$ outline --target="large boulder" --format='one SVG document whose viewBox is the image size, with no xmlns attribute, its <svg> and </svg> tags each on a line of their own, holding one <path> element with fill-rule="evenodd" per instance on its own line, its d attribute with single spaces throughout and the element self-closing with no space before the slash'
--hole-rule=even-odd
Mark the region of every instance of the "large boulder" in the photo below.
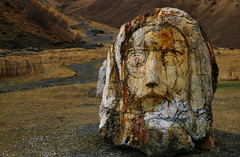
<svg viewBox="0 0 240 157">
<path fill-rule="evenodd" d="M 125 24 L 121 27 L 120 31 L 109 52 L 107 57 L 106 80 L 100 107 L 100 130 L 103 136 L 110 142 L 116 146 L 132 147 L 141 151 L 148 156 L 171 156 L 179 153 L 191 151 L 196 148 L 211 149 L 214 145 L 214 134 L 212 130 L 212 113 L 211 104 L 217 84 L 218 69 L 212 48 L 205 34 L 201 29 L 197 22 L 185 12 L 174 8 L 157 8 L 137 17 L 132 21 Z"/>
</svg>

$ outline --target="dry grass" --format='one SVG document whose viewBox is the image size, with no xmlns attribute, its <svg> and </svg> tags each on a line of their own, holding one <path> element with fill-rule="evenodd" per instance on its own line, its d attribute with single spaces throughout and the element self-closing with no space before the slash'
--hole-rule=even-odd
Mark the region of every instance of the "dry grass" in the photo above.
<svg viewBox="0 0 240 157">
<path fill-rule="evenodd" d="M 0 139 L 1 137 L 0 147 L 7 149 L 13 149 L 15 141 L 19 141 L 36 136 L 42 136 L 54 133 L 59 130 L 63 130 L 74 126 L 78 126 L 95 123 L 99 122 L 98 113 L 98 105 L 100 104 L 101 98 L 91 97 L 95 94 L 97 82 L 93 83 L 51 87 L 18 92 L 13 92 L 0 95 L 1 104 L 0 105 Z M 240 121 L 239 123 L 240 115 L 240 96 L 239 98 L 240 88 L 236 87 L 227 88 L 223 87 L 218 89 L 215 95 L 215 99 L 212 104 L 214 119 L 214 128 L 223 131 L 240 135 Z"/>
<path fill-rule="evenodd" d="M 57 154 L 62 152 L 62 148 L 69 150 L 83 150 L 90 153 L 98 150 L 99 140 L 102 142 L 98 135 L 93 134 L 89 135 L 79 134 L 78 136 L 74 135 L 81 130 L 77 129 L 80 126 L 97 123 L 99 122 L 98 111 L 101 98 L 93 97 L 95 94 L 97 83 L 95 83 L 60 86 L 30 90 L 18 92 L 13 92 L 0 95 L 0 147 L 4 153 L 11 155 L 16 154 L 28 155 L 27 152 L 34 151 L 34 156 L 46 152 L 56 151 Z M 240 135 L 240 124 L 239 119 L 240 105 L 239 107 L 240 100 L 239 96 L 240 90 L 240 82 L 235 82 L 230 84 L 228 83 L 220 83 L 220 87 L 216 92 L 212 107 L 213 108 L 214 122 L 213 124 L 215 129 L 225 132 Z M 69 143 L 64 143 L 66 138 Z M 28 148 L 30 144 L 32 146 Z"/>
<path fill-rule="evenodd" d="M 239 80 L 240 78 L 240 61 L 239 63 L 240 57 L 240 49 L 233 49 L 231 50 L 227 48 L 219 48 L 214 50 L 218 66 L 219 66 L 219 77 L 218 79 L 223 81 L 226 80 Z"/>
<path fill-rule="evenodd" d="M 102 60 L 106 58 L 107 50 L 108 52 L 108 47 L 102 47 L 104 48 L 99 48 L 91 50 L 82 49 L 82 48 L 63 49 L 53 50 L 43 51 L 38 53 L 20 52 L 16 52 L 10 55 L 11 56 L 4 57 L 4 59 L 12 61 L 29 60 L 30 62 L 34 62 L 34 60 L 41 60 L 43 67 L 44 73 L 35 75 L 31 75 L 23 76 L 15 78 L 6 78 L 0 81 L 5 82 L 10 84 L 8 85 L 21 85 L 27 82 L 32 81 L 38 81 L 46 79 L 57 78 L 69 77 L 75 75 L 75 72 L 67 68 L 66 65 L 79 64 L 95 60 Z M 1 86 L 0 87 L 3 87 L 3 83 Z"/>
<path fill-rule="evenodd" d="M 63 149 L 62 145 L 54 142 L 58 142 L 66 137 L 70 138 L 75 132 L 64 131 L 66 130 L 70 130 L 83 125 L 97 123 L 99 123 L 98 110 L 101 99 L 94 97 L 96 90 L 97 82 L 92 83 L 71 85 L 34 89 L 25 91 L 13 92 L 0 95 L 0 148 L 10 154 L 22 154 L 26 155 L 23 149 L 29 149 L 23 143 L 32 139 L 37 139 L 43 137 L 53 137 L 57 136 L 58 138 L 53 140 L 49 140 L 50 144 L 45 146 L 43 141 L 41 145 L 33 145 L 31 149 L 37 151 L 46 147 L 54 150 L 57 146 L 59 150 Z M 46 51 L 38 53 L 37 55 L 42 61 L 45 73 L 41 75 L 26 77 L 22 77 L 10 80 L 14 85 L 19 83 L 19 79 L 23 83 L 30 80 L 39 80 L 48 78 L 52 78 L 70 76 L 74 74 L 66 68 L 66 65 L 74 64 L 78 64 L 94 60 L 102 59 L 106 57 L 107 48 L 95 50 L 71 49 Z M 213 124 L 215 129 L 228 133 L 240 135 L 240 94 L 240 82 L 220 82 L 219 87 L 216 92 L 212 105 L 214 120 Z M 82 138 L 74 142 L 65 144 L 63 139 L 64 149 L 66 147 L 72 148 L 76 146 L 78 150 L 86 147 L 86 151 L 93 151 L 98 148 L 92 145 L 100 139 L 97 137 L 91 137 L 95 139 L 90 140 L 85 135 L 80 135 L 76 137 Z M 23 57 L 23 55 L 16 53 L 10 57 Z M 101 67 L 100 63 L 94 66 Z M 31 56 L 26 55 L 25 57 L 31 58 Z M 41 150 L 43 152 L 47 151 Z"/>
<path fill-rule="evenodd" d="M 65 130 L 73 129 L 80 126 L 99 122 L 98 113 L 98 106 L 101 100 L 98 98 L 93 97 L 95 94 L 97 83 L 58 86 L 49 88 L 43 88 L 31 90 L 7 93 L 0 95 L 0 156 L 6 154 L 21 154 L 25 156 L 27 151 L 22 149 L 28 149 L 24 143 L 27 140 L 43 137 L 50 135 L 54 135 Z M 44 69 L 44 74 L 6 79 L 0 85 L 2 88 L 6 82 L 8 86 L 22 85 L 30 81 L 39 81 L 46 79 L 64 77 L 75 75 L 76 73 L 66 68 L 66 65 L 79 64 L 96 60 L 101 60 L 106 57 L 107 48 L 88 50 L 77 48 L 79 49 L 61 49 L 49 51 L 43 51 L 38 53 L 20 52 L 16 52 L 5 58 L 14 60 L 23 59 L 41 59 Z M 38 146 L 33 145 L 34 150 L 42 149 L 44 145 Z M 62 135 L 58 136 L 64 139 L 64 136 L 70 136 L 68 131 Z M 78 147 L 83 147 L 85 142 L 78 141 Z M 52 146 L 54 146 L 56 141 L 52 140 Z"/>
<path fill-rule="evenodd" d="M 99 29 L 101 29 L 105 31 L 109 31 L 115 33 L 117 36 L 117 34 L 119 31 L 120 30 L 114 27 L 112 27 L 108 25 L 94 21 L 89 20 L 87 21 L 90 26 L 95 27 Z"/>
<path fill-rule="evenodd" d="M 0 111 L 0 139 L 0 147 L 9 150 L 14 149 L 14 143 L 19 142 L 22 140 L 36 136 L 42 136 L 46 135 L 51 134 L 59 130 L 63 130 L 70 127 L 95 123 L 99 122 L 98 113 L 98 106 L 100 102 L 99 98 L 91 97 L 95 94 L 96 88 L 97 83 L 92 83 L 88 84 L 82 84 L 65 86 L 61 86 L 31 90 L 19 92 L 14 92 L 0 95 L 1 104 Z"/>
<path fill-rule="evenodd" d="M 215 98 L 212 104 L 213 114 L 214 118 L 213 125 L 216 129 L 230 133 L 232 133 L 240 135 L 240 120 L 239 122 L 240 116 L 240 82 L 233 82 L 230 86 L 228 82 L 222 82 L 224 83 L 220 83 L 220 88 L 218 88 L 215 94 Z"/>
</svg>

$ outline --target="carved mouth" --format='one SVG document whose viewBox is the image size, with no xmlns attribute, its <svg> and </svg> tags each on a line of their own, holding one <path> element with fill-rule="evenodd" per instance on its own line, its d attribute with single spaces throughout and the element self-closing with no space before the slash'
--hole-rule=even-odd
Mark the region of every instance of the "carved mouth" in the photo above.
<svg viewBox="0 0 240 157">
<path fill-rule="evenodd" d="M 141 97 L 138 101 L 141 102 L 145 101 L 147 99 L 152 99 L 150 98 L 154 99 L 158 99 L 167 100 L 168 98 L 162 95 L 155 93 L 149 93 Z"/>
<path fill-rule="evenodd" d="M 141 110 L 145 112 L 152 112 L 156 110 L 157 108 L 161 107 L 161 105 L 165 99 L 166 101 L 167 99 L 168 98 L 164 96 L 159 94 L 153 93 L 149 93 L 145 95 L 138 100 L 139 105 L 141 106 Z"/>
</svg>

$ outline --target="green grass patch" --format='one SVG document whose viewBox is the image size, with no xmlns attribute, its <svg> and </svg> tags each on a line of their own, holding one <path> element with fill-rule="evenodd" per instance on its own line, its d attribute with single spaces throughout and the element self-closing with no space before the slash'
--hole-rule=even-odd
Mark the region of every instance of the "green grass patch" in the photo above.
<svg viewBox="0 0 240 157">
<path fill-rule="evenodd" d="M 225 81 L 227 82 L 223 81 L 225 82 L 219 82 L 218 84 L 218 88 L 240 88 L 240 81 Z"/>
</svg>

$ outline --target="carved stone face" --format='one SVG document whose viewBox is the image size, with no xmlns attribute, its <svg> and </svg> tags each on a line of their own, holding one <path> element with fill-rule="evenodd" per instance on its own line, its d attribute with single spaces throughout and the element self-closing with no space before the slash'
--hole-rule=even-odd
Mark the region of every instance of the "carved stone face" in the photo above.
<svg viewBox="0 0 240 157">
<path fill-rule="evenodd" d="M 188 79 L 188 49 L 186 41 L 181 33 L 177 28 L 170 26 L 157 27 L 147 26 L 139 29 L 133 33 L 131 38 L 126 43 L 126 59 L 124 60 L 121 68 L 122 72 L 121 79 L 124 83 L 122 85 L 125 97 L 123 97 L 120 105 L 120 109 L 123 113 L 122 118 L 123 122 L 122 123 L 123 136 L 129 137 L 120 141 L 128 145 L 133 145 L 137 143 L 141 146 L 147 144 L 139 141 L 149 140 L 148 145 L 150 142 L 158 143 L 148 135 L 140 134 L 136 135 L 136 125 L 140 126 L 142 132 L 149 132 L 151 127 L 163 133 L 171 124 L 173 128 L 182 131 L 178 124 L 173 120 L 178 118 L 174 116 L 179 107 L 178 103 L 174 103 L 173 100 L 177 101 L 183 99 L 185 103 L 185 96 L 186 86 Z M 181 137 L 175 136 L 178 140 L 186 139 L 188 147 L 193 147 L 190 141 L 189 135 L 186 134 Z M 152 117 L 149 119 L 157 119 L 155 115 L 156 112 L 159 117 L 159 123 L 148 119 L 145 117 Z M 168 135 L 160 135 L 164 138 L 170 141 Z M 168 127 L 162 127 L 162 125 L 166 125 Z M 189 114 L 187 118 L 191 119 Z M 144 120 L 140 118 L 144 116 Z M 142 129 L 146 127 L 146 131 Z"/>
<path fill-rule="evenodd" d="M 100 129 L 103 135 L 115 145 L 120 146 L 129 146 L 138 149 L 149 156 L 166 155 L 171 155 L 192 150 L 196 147 L 209 148 L 213 147 L 213 141 L 211 137 L 212 119 L 211 103 L 217 84 L 218 69 L 215 60 L 213 51 L 204 34 L 198 25 L 197 22 L 184 12 L 173 8 L 162 8 L 153 10 L 143 15 L 139 16 L 132 21 L 122 26 L 117 38 L 108 54 L 106 73 L 106 82 L 103 93 L 102 102 L 100 106 Z"/>
<path fill-rule="evenodd" d="M 147 113 L 148 109 L 150 112 L 154 106 L 161 104 L 164 99 L 169 99 L 173 96 L 181 92 L 185 86 L 187 76 L 188 66 L 188 56 L 188 50 L 186 42 L 183 36 L 176 28 L 167 26 L 167 27 L 156 28 L 151 26 L 141 28 L 133 33 L 132 37 L 129 42 L 127 49 L 127 54 L 126 64 L 121 68 L 125 70 L 125 72 L 122 76 L 122 80 L 127 80 L 127 84 L 130 92 L 135 96 L 134 100 L 140 101 L 142 107 Z"/>
</svg>

